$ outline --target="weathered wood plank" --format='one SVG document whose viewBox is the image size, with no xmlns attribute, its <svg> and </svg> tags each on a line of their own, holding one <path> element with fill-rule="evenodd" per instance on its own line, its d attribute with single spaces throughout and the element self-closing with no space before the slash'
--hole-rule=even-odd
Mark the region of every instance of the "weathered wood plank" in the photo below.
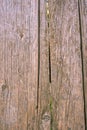
<svg viewBox="0 0 87 130">
<path fill-rule="evenodd" d="M 37 109 L 36 111 L 37 101 L 37 94 L 38 68 L 38 32 L 38 4 L 38 0 L 28 0 L 24 1 L 20 0 L 1 0 L 0 3 L 0 60 L 0 76 L 1 74 L 0 81 L 0 105 L 1 103 L 0 110 L 0 130 L 24 130 L 28 129 L 28 130 L 32 129 L 36 129 L 36 115 Z"/>
<path fill-rule="evenodd" d="M 52 110 L 52 129 L 55 130 L 59 129 L 60 130 L 83 130 L 85 129 L 84 116 L 84 105 L 83 92 L 82 73 L 82 64 L 81 60 L 80 39 L 79 20 L 78 4 L 78 0 L 51 0 L 50 2 L 49 0 L 50 8 L 50 21 L 49 25 L 50 29 L 50 38 L 51 58 L 51 82 L 52 80 L 51 87 L 51 91 L 52 99 L 51 104 Z"/>
<path fill-rule="evenodd" d="M 0 3 L 0 37 L 0 43 L 1 53 L 0 58 L 2 58 L 1 62 L 0 67 L 2 71 L 0 71 L 0 75 L 2 75 L 2 79 L 0 76 L 0 83 L 1 81 L 0 88 L 1 88 L 0 95 L 0 100 L 3 99 L 0 103 L 3 102 L 3 106 L 0 106 L 0 114 L 1 112 L 0 119 L 0 123 L 1 121 L 0 127 L 4 126 L 3 127 L 3 130 L 17 129 L 18 124 L 17 122 L 18 104 L 18 91 L 17 70 L 18 66 L 17 61 L 19 61 L 15 58 L 17 58 L 17 52 L 16 35 L 14 27 L 14 23 L 16 20 L 16 15 L 15 8 L 13 4 L 13 1 L 7 1 L 1 0 Z"/>
<path fill-rule="evenodd" d="M 84 87 L 84 91 L 85 105 L 85 112 L 86 116 L 85 114 L 86 118 L 85 121 L 86 119 L 85 124 L 86 122 L 86 128 L 87 130 L 87 0 L 82 0 L 84 1 L 79 0 L 79 11 L 80 15 L 79 13 L 80 17 L 80 25 L 81 27 L 80 28 L 82 29 L 80 30 L 81 32 L 82 37 L 81 40 L 82 44 L 81 42 L 82 46 L 81 48 L 82 50 L 82 54 L 83 62 L 82 60 L 83 64 L 83 69 L 82 67 L 83 71 L 83 81 L 84 79 L 83 83 Z"/>
<path fill-rule="evenodd" d="M 37 91 L 38 85 L 38 0 L 30 0 L 30 5 L 28 13 L 30 12 L 29 23 L 28 22 L 29 26 L 29 39 L 30 39 L 29 41 L 30 45 L 27 55 L 27 59 L 29 59 L 28 63 L 27 64 L 27 69 L 29 66 L 28 81 L 28 130 L 38 130 L 37 127 L 37 93 L 38 89 Z"/>
<path fill-rule="evenodd" d="M 51 119 L 50 115 L 49 102 L 50 93 L 49 78 L 49 50 L 48 35 L 48 29 L 46 11 L 46 1 L 44 0 L 40 0 L 40 66 L 39 81 L 39 97 L 38 108 L 39 124 L 39 128 L 37 129 L 42 130 L 50 130 L 50 117 Z"/>
</svg>

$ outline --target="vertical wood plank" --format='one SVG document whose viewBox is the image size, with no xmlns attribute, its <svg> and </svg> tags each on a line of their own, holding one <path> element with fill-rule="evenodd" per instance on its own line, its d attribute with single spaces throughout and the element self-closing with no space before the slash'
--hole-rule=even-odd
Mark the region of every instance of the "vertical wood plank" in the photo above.
<svg viewBox="0 0 87 130">
<path fill-rule="evenodd" d="M 0 130 L 24 130 L 28 129 L 28 130 L 37 128 L 36 125 L 37 112 L 36 108 L 37 104 L 37 91 L 38 71 L 38 0 L 32 0 L 34 1 L 28 0 L 25 1 L 21 0 L 15 0 L 17 1 L 11 0 L 1 0 L 0 3 L 0 18 L 1 16 L 0 23 L 0 60 L 0 76 L 1 74 L 0 83 L 0 105 L 1 103 L 0 112 Z"/>
<path fill-rule="evenodd" d="M 62 130 L 83 130 L 85 129 L 84 116 L 84 105 L 83 92 L 82 73 L 82 64 L 81 59 L 80 40 L 79 19 L 78 4 L 78 0 L 66 0 L 68 1 L 62 0 L 51 0 L 50 2 L 49 0 L 50 8 L 50 21 L 49 25 L 50 29 L 50 38 L 51 58 L 51 74 L 52 79 L 51 88 L 52 102 L 51 100 L 52 112 L 52 128 L 53 130 L 57 129 Z"/>
<path fill-rule="evenodd" d="M 37 93 L 38 89 L 37 91 L 38 85 L 38 0 L 30 0 L 30 11 L 28 11 L 32 13 L 30 13 L 29 22 L 29 35 L 28 33 L 29 37 L 29 42 L 30 44 L 28 52 L 27 57 L 29 60 L 27 65 L 29 66 L 28 81 L 28 87 L 29 85 L 28 90 L 28 130 L 34 130 L 32 129 L 36 130 L 35 129 L 37 130 Z"/>
<path fill-rule="evenodd" d="M 2 78 L 0 78 L 0 83 L 1 81 L 0 88 L 0 96 L 1 94 L 0 99 L 2 99 L 3 106 L 0 107 L 0 114 L 1 112 L 0 119 L 0 123 L 1 121 L 0 127 L 4 126 L 2 127 L 4 128 L 0 128 L 4 130 L 17 129 L 18 125 L 17 121 L 18 103 L 18 89 L 17 70 L 18 66 L 17 61 L 19 61 L 15 58 L 17 58 L 17 53 L 18 53 L 16 41 L 17 36 L 15 30 L 14 22 L 16 25 L 16 12 L 15 7 L 13 1 L 8 0 L 8 1 L 1 0 L 0 3 L 0 18 L 1 16 L 0 23 L 0 34 L 1 40 L 0 44 L 1 52 L 0 58 L 2 58 L 1 62 L 0 67 L 2 71 L 0 71 L 2 76 Z"/>
<path fill-rule="evenodd" d="M 18 79 L 19 83 L 18 90 L 18 129 L 21 130 L 26 130 L 27 128 L 27 118 L 28 102 L 28 95 L 27 90 L 28 92 L 27 86 L 28 88 L 26 81 L 26 76 L 27 72 L 26 67 L 26 55 L 27 49 L 25 52 L 25 48 L 29 47 L 28 46 L 28 42 L 26 41 L 25 43 L 25 37 L 27 37 L 27 34 L 25 33 L 28 33 L 28 27 L 26 23 L 28 21 L 26 21 L 29 16 L 27 13 L 29 6 L 29 5 L 28 1 L 25 2 L 21 0 L 17 1 L 16 0 L 16 5 L 18 10 L 17 11 L 17 32 L 19 37 L 18 44 L 19 51 L 18 60 Z"/>
<path fill-rule="evenodd" d="M 82 55 L 83 61 L 82 59 L 83 65 L 83 69 L 82 67 L 83 71 L 83 81 L 84 79 L 83 83 L 84 87 L 84 91 L 85 105 L 85 114 L 86 118 L 85 116 L 86 130 L 87 128 L 87 0 L 82 0 L 84 1 L 79 0 L 79 9 L 80 15 L 79 13 L 80 17 L 80 19 L 81 31 L 80 29 L 81 33 L 81 40 L 82 44 L 81 42 L 82 46 L 82 49 L 81 47 L 82 51 Z"/>
<path fill-rule="evenodd" d="M 49 101 L 50 93 L 49 78 L 49 50 L 48 35 L 48 29 L 46 11 L 46 1 L 44 0 L 40 0 L 40 66 L 39 81 L 39 99 L 38 108 L 39 124 L 39 128 L 37 129 L 42 130 L 50 130 L 50 121 L 51 117 L 50 116 Z"/>
</svg>

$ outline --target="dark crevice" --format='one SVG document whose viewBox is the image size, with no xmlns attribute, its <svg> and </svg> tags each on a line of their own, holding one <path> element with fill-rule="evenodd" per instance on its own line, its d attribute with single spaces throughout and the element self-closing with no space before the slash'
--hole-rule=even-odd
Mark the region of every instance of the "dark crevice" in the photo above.
<svg viewBox="0 0 87 130">
<path fill-rule="evenodd" d="M 50 47 L 50 42 L 49 44 L 49 81 L 51 84 L 51 60 Z"/>
<path fill-rule="evenodd" d="M 53 130 L 53 107 L 52 98 L 50 98 L 50 113 L 51 117 L 50 124 L 50 130 Z"/>
<path fill-rule="evenodd" d="M 49 1 L 47 0 L 46 3 L 46 11 L 47 23 L 47 27 L 48 39 L 49 52 L 49 81 L 51 84 L 51 58 L 50 45 L 49 33 L 50 25 L 50 16 L 49 5 Z"/>
<path fill-rule="evenodd" d="M 37 108 L 36 106 L 37 110 L 37 115 L 38 113 L 39 98 L 39 87 L 40 73 L 40 0 L 38 0 L 38 80 L 37 87 L 38 85 L 37 90 Z"/>
<path fill-rule="evenodd" d="M 85 102 L 86 104 L 85 99 L 85 91 L 84 78 L 84 64 L 83 57 L 84 59 L 83 54 L 83 46 L 82 33 L 82 24 L 81 13 L 81 9 L 80 2 L 82 1 L 78 0 L 78 7 L 79 19 L 79 23 L 80 37 L 80 44 L 81 56 L 82 70 L 82 77 L 83 91 L 84 105 L 84 116 L 85 126 L 85 130 L 86 130 L 87 125 L 86 127 L 87 124 L 86 119 L 86 106 Z"/>
</svg>

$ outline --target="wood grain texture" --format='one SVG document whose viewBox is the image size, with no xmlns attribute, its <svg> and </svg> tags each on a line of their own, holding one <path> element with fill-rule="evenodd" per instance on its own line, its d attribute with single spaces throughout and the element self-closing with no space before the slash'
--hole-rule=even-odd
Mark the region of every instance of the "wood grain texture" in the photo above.
<svg viewBox="0 0 87 130">
<path fill-rule="evenodd" d="M 87 44 L 86 46 L 87 38 L 87 27 L 86 29 L 87 21 L 87 0 L 0 0 L 0 130 L 87 130 L 85 126 L 87 121 L 87 91 L 86 87 L 87 81 L 87 73 L 86 69 L 87 65 Z"/>
<path fill-rule="evenodd" d="M 38 0 L 28 0 L 24 1 L 20 0 L 0 0 L 0 78 L 0 108 L 0 130 L 26 130 L 35 129 L 36 127 L 36 116 L 37 96 L 37 91 L 38 65 L 38 33 L 37 35 L 38 29 Z"/>
<path fill-rule="evenodd" d="M 79 21 L 78 2 L 78 0 L 52 0 L 50 2 L 49 0 L 50 8 L 50 36 L 51 56 L 51 73 L 52 81 L 51 86 L 52 104 L 51 102 L 52 108 L 52 129 L 55 130 L 59 129 L 60 130 L 85 130 L 84 117 L 84 107 L 83 90 L 82 71 L 82 66 L 80 44 L 80 38 Z"/>
<path fill-rule="evenodd" d="M 38 108 L 39 123 L 38 128 L 40 130 L 49 130 L 50 128 L 50 118 L 49 103 L 50 90 L 49 85 L 49 52 L 48 37 L 48 33 L 46 15 L 46 1 L 42 0 L 40 2 L 40 29 L 39 27 L 40 31 L 40 51 L 39 49 L 40 53 L 40 66 L 39 70 L 40 68 L 39 79 L 39 93 Z"/>
<path fill-rule="evenodd" d="M 79 6 L 80 10 L 79 8 L 80 16 L 80 20 L 81 28 L 81 32 L 82 40 L 81 38 L 82 46 L 82 51 L 83 65 L 83 79 L 84 91 L 85 105 L 85 114 L 86 118 L 85 116 L 86 120 L 85 118 L 86 122 L 85 120 L 86 126 L 86 130 L 87 128 L 87 0 L 82 0 L 84 1 L 79 0 Z"/>
</svg>

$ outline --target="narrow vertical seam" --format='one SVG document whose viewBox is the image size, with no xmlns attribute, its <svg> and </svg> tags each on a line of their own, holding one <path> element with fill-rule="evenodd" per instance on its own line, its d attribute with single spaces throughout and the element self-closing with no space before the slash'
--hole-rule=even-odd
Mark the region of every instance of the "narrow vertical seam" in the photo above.
<svg viewBox="0 0 87 130">
<path fill-rule="evenodd" d="M 78 7 L 79 19 L 79 23 L 80 37 L 80 43 L 81 57 L 82 71 L 82 78 L 83 92 L 84 106 L 84 116 L 85 126 L 85 130 L 86 130 L 86 111 L 85 98 L 85 90 L 84 77 L 84 64 L 83 57 L 84 59 L 83 52 L 83 45 L 82 32 L 82 23 L 81 12 L 81 8 L 80 4 L 81 2 L 82 1 L 78 0 Z"/>
<path fill-rule="evenodd" d="M 38 0 L 38 76 L 37 89 L 37 113 L 38 115 L 38 111 L 39 101 L 39 87 L 40 73 L 40 0 Z"/>
<path fill-rule="evenodd" d="M 50 40 L 49 33 L 50 29 L 49 31 L 50 27 L 50 15 L 49 4 L 49 0 L 47 0 L 46 3 L 46 9 L 47 23 L 47 30 L 48 40 L 47 38 L 48 42 L 47 40 L 48 44 L 48 48 L 49 46 L 48 50 L 49 48 L 49 81 L 51 84 L 51 51 Z"/>
<path fill-rule="evenodd" d="M 50 40 L 49 42 L 49 81 L 51 84 L 51 58 L 50 45 Z"/>
</svg>

